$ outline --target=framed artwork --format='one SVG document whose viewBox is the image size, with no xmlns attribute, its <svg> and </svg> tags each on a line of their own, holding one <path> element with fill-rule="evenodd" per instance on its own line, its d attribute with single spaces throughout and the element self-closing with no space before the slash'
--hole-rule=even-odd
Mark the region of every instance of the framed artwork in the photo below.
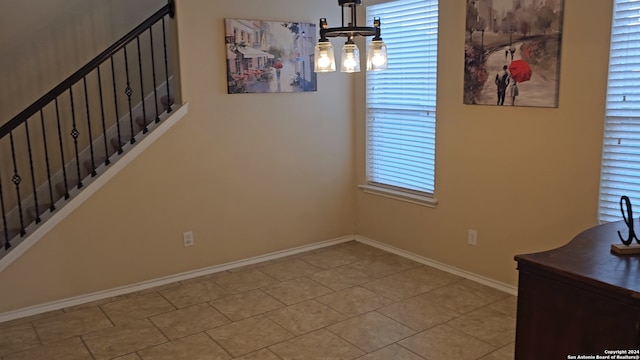
<svg viewBox="0 0 640 360">
<path fill-rule="evenodd" d="M 477 105 L 548 107 L 558 107 L 559 76 L 564 0 L 467 0 L 465 29 L 464 104 Z"/>
<path fill-rule="evenodd" d="M 225 19 L 225 38 L 228 90 L 228 94 L 251 93 L 284 93 L 317 91 L 317 76 L 313 69 L 314 59 L 314 49 L 316 41 L 316 25 L 309 23 L 268 21 L 262 20 Z"/>
</svg>

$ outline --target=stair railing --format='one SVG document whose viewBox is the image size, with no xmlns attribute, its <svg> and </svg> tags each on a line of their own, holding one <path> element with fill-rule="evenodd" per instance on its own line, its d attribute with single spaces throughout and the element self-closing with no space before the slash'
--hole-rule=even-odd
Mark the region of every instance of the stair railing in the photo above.
<svg viewBox="0 0 640 360">
<path fill-rule="evenodd" d="M 169 0 L 166 5 L 39 99 L 0 127 L 0 248 L 10 249 L 13 239 L 26 236 L 28 225 L 41 223 L 43 213 L 55 211 L 57 203 L 62 199 L 69 199 L 71 188 L 83 188 L 83 179 L 96 176 L 100 165 L 109 166 L 111 155 L 123 153 L 123 144 L 136 142 L 136 134 L 148 132 L 148 124 L 159 122 L 161 113 L 172 111 L 173 96 L 171 88 L 172 76 L 169 65 L 168 43 L 170 35 L 164 20 L 175 15 L 174 0 Z M 82 171 L 82 159 L 87 170 Z M 22 186 L 26 177 L 28 184 Z"/>
</svg>

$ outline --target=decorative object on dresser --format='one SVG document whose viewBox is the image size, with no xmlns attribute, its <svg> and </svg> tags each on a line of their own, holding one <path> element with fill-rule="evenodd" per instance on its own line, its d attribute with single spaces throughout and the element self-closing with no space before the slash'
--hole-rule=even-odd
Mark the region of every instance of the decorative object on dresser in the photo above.
<svg viewBox="0 0 640 360">
<path fill-rule="evenodd" d="M 628 230 L 626 240 L 618 230 L 618 236 L 622 243 L 623 244 L 616 243 L 611 245 L 611 252 L 621 255 L 630 254 L 640 254 L 640 241 L 637 236 L 634 229 L 634 224 L 632 206 L 630 199 L 626 196 L 622 196 L 620 200 L 620 209 L 622 214 L 623 220 L 626 225 Z M 632 243 L 635 238 L 636 244 Z"/>
</svg>

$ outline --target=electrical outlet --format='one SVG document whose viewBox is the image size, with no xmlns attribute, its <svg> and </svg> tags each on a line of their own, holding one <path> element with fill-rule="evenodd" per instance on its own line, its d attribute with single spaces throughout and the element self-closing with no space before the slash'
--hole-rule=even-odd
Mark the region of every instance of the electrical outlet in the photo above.
<svg viewBox="0 0 640 360">
<path fill-rule="evenodd" d="M 189 247 L 194 245 L 194 238 L 193 233 L 192 231 L 188 231 L 183 233 L 183 241 L 184 247 Z"/>
<path fill-rule="evenodd" d="M 469 229 L 468 232 L 468 244 L 474 246 L 478 245 L 477 244 L 477 234 L 478 236 L 477 230 L 471 229 Z"/>
</svg>

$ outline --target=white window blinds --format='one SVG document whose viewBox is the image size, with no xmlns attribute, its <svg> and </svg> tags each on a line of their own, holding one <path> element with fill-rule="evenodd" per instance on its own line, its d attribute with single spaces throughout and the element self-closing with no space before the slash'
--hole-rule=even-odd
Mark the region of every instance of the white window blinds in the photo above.
<svg viewBox="0 0 640 360">
<path fill-rule="evenodd" d="M 615 0 L 614 5 L 607 96 L 605 130 L 601 176 L 599 212 L 601 221 L 616 221 L 622 219 L 619 204 L 621 196 L 628 196 L 635 206 L 636 214 L 640 214 L 640 0 Z"/>
<path fill-rule="evenodd" d="M 438 15 L 438 0 L 398 0 L 391 2 L 367 7 L 368 23 L 372 22 L 373 17 L 381 17 L 382 37 L 387 46 L 388 56 L 388 71 L 371 71 L 367 73 L 367 172 L 368 184 L 433 194 L 434 190 L 437 57 Z"/>
</svg>

